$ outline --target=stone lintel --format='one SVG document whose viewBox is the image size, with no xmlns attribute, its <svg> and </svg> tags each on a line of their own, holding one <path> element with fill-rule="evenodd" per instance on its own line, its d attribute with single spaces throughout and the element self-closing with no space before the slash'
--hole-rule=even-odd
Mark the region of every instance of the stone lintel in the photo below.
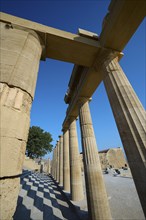
<svg viewBox="0 0 146 220">
<path fill-rule="evenodd" d="M 130 1 L 124 0 L 120 1 L 114 0 L 112 0 L 109 6 L 108 10 L 109 10 L 103 21 L 103 26 L 102 31 L 99 37 L 100 41 L 103 47 L 110 48 L 120 51 L 122 51 L 128 42 L 135 32 L 142 21 L 146 15 L 146 1 L 144 0 L 139 0 L 141 1 L 135 0 Z"/>
<path fill-rule="evenodd" d="M 4 22 L 6 22 L 12 25 L 13 26 L 21 26 L 19 27 L 30 29 L 38 33 L 45 42 L 44 41 L 45 48 L 43 56 L 43 59 L 48 58 L 50 58 L 73 63 L 80 65 L 87 66 L 92 66 L 92 62 L 93 63 L 95 58 L 98 51 L 101 47 L 99 41 L 98 41 L 93 38 L 89 38 L 75 34 L 74 34 L 57 29 L 50 27 L 34 22 L 24 19 L 17 17 L 4 13 L 0 13 L 0 20 Z"/>
<path fill-rule="evenodd" d="M 101 50 L 100 50 L 95 60 L 94 61 L 93 66 L 89 68 L 87 67 L 79 66 L 75 65 L 73 69 L 71 77 L 69 83 L 69 98 L 66 97 L 67 102 L 69 105 L 66 112 L 66 117 L 63 123 L 62 127 L 68 127 L 70 123 L 69 121 L 70 116 L 78 117 L 78 107 L 80 98 L 83 97 L 90 99 L 97 88 L 103 79 L 104 77 L 102 69 L 102 65 L 105 61 L 109 61 L 115 58 L 116 56 L 119 61 L 122 57 L 124 53 L 108 49 L 103 49 Z"/>
</svg>

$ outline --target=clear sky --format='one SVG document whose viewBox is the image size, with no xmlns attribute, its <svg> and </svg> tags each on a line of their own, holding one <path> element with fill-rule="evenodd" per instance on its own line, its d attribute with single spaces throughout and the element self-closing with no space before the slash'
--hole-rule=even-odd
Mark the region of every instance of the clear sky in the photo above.
<svg viewBox="0 0 146 220">
<path fill-rule="evenodd" d="M 1 11 L 46 25 L 73 33 L 77 33 L 79 27 L 80 28 L 94 32 L 100 35 L 101 31 L 102 21 L 107 12 L 108 6 L 110 2 L 109 0 L 98 0 L 94 1 L 90 0 L 73 0 L 75 1 L 49 0 L 1 0 Z M 45 61 L 41 61 L 39 71 L 34 101 L 32 106 L 31 115 L 31 125 L 39 126 L 52 134 L 53 140 L 53 145 L 55 146 L 59 134 L 61 134 L 62 124 L 64 120 L 67 106 L 64 102 L 64 96 L 67 89 L 73 66 L 73 64 L 50 59 Z M 139 27 L 127 45 L 124 50 L 124 56 L 121 60 L 120 63 L 125 73 L 133 87 L 137 95 L 145 108 L 146 108 L 146 70 L 145 66 L 146 56 L 146 20 L 144 20 Z M 112 147 L 122 147 L 121 141 L 110 106 L 103 83 L 102 82 L 94 94 L 90 106 L 97 144 L 99 150 L 100 150 Z M 81 145 L 79 123 L 78 121 L 77 123 L 79 142 L 79 148 L 81 152 Z"/>
</svg>

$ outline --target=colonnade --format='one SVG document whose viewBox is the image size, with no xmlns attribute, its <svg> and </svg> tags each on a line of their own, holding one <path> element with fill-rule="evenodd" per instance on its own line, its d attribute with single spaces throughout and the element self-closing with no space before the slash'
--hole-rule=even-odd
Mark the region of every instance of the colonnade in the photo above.
<svg viewBox="0 0 146 220">
<path fill-rule="evenodd" d="M 45 54 L 44 49 L 48 48 L 45 44 L 50 41 L 45 39 L 49 36 L 49 29 L 40 25 L 34 25 L 26 21 L 20 21 L 21 26 L 19 26 L 19 18 L 17 23 L 13 17 L 11 19 L 17 24 L 13 26 L 9 21 L 1 20 L 1 42 L 0 46 L 1 60 L 1 81 L 0 85 L 1 89 L 1 144 L 0 177 L 1 189 L 0 206 L 1 208 L 0 219 L 11 219 L 14 213 L 16 206 L 19 192 L 20 180 L 24 158 L 30 122 L 30 110 L 34 96 L 39 64 L 42 54 Z M 91 220 L 111 219 L 110 211 L 105 186 L 103 179 L 94 132 L 89 106 L 89 100 L 90 96 L 85 95 L 85 97 L 76 94 L 82 94 L 77 91 L 70 97 L 71 101 L 78 109 L 77 113 L 68 116 L 67 111 L 68 125 L 62 128 L 63 134 L 60 136 L 53 153 L 53 159 L 51 163 L 51 170 L 48 168 L 55 180 L 63 187 L 65 191 L 70 192 L 73 200 L 77 201 L 83 199 L 84 195 L 78 145 L 78 141 L 76 127 L 76 119 L 79 115 L 81 133 L 85 178 L 88 208 L 89 214 Z M 100 45 L 100 52 L 103 51 L 103 56 L 101 60 L 100 53 L 93 53 L 99 56 L 93 58 L 95 60 L 99 59 L 98 66 L 95 62 L 88 70 L 93 74 L 83 74 L 81 78 L 77 82 L 85 85 L 89 84 L 84 79 L 85 76 L 91 77 L 90 81 L 102 79 L 106 90 L 117 125 L 136 187 L 143 210 L 146 215 L 146 144 L 145 111 L 124 73 L 119 64 L 116 56 L 110 56 L 106 59 L 104 52 L 112 53 L 114 50 L 108 50 Z M 80 36 L 76 37 L 67 33 L 63 40 L 65 33 L 54 31 L 56 39 L 55 43 L 60 42 L 64 51 L 64 39 L 69 42 L 72 48 L 76 43 L 85 49 L 90 46 L 98 51 L 97 43 L 92 39 L 85 38 L 77 40 Z M 80 60 L 80 57 L 76 58 L 79 54 L 76 46 L 74 57 L 69 50 L 69 54 L 76 60 Z M 65 52 L 57 52 L 62 55 Z M 66 61 L 72 62 L 71 59 Z M 80 68 L 84 71 L 84 67 Z"/>
<path fill-rule="evenodd" d="M 107 196 L 106 190 L 103 178 L 102 173 L 96 142 L 89 106 L 88 102 L 89 100 L 83 97 L 79 102 L 79 115 L 81 131 L 83 151 L 83 157 L 85 174 L 85 178 L 87 198 L 88 208 L 90 219 L 111 219 L 111 216 Z M 63 145 L 62 142 L 62 138 L 59 139 L 59 145 L 58 141 L 54 149 L 53 154 L 53 158 L 52 163 L 56 165 L 52 167 L 51 174 L 57 182 L 57 178 L 55 175 L 58 169 L 58 164 L 63 163 L 63 167 L 59 166 L 60 177 L 58 182 L 60 186 L 63 186 L 64 190 L 71 193 L 71 199 L 74 201 L 79 201 L 84 199 L 83 183 L 83 179 L 81 169 L 81 164 L 79 151 L 78 146 L 78 141 L 76 125 L 76 118 L 72 116 L 69 128 L 63 130 Z M 60 157 L 58 161 L 57 158 L 56 151 L 60 151 Z M 63 173 L 63 181 L 62 178 L 62 171 Z M 63 146 L 63 151 L 61 150 Z"/>
<path fill-rule="evenodd" d="M 117 125 L 129 164 L 144 213 L 146 212 L 145 208 L 146 200 L 146 172 L 145 168 L 146 160 L 146 148 L 145 111 L 124 73 L 118 62 L 118 58 L 113 55 L 110 59 L 108 58 L 101 64 L 100 69 L 103 75 L 103 80 L 105 87 Z M 90 219 L 111 219 L 111 216 L 104 182 L 101 169 L 94 132 L 89 106 L 89 98 L 80 96 L 77 102 L 78 108 L 78 112 L 80 124 L 84 167 L 86 188 L 88 209 L 90 217 Z M 63 163 L 64 165 L 62 169 L 64 173 L 64 177 L 63 182 L 65 182 L 67 178 L 70 183 L 70 192 L 73 200 L 83 200 L 83 189 L 81 173 L 81 168 L 79 158 L 78 144 L 76 128 L 76 118 L 72 116 L 69 120 L 69 124 L 68 128 L 63 128 L 64 133 L 63 134 L 64 139 L 63 148 Z M 65 170 L 70 170 L 71 171 L 65 174 Z M 70 164 L 67 162 L 69 157 Z M 66 138 L 66 133 L 69 134 Z M 56 167 L 52 168 L 56 170 Z"/>
</svg>

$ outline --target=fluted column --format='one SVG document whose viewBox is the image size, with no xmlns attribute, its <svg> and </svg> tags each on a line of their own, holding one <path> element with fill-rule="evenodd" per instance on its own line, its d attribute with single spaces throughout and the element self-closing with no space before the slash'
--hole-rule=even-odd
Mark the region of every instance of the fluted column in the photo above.
<svg viewBox="0 0 146 220">
<path fill-rule="evenodd" d="M 54 175 L 54 149 L 53 152 L 51 164 L 51 174 L 53 178 Z"/>
<path fill-rule="evenodd" d="M 84 166 L 85 176 L 86 190 L 87 196 L 87 200 L 89 215 L 91 220 L 96 220 L 111 219 L 111 216 L 108 202 L 106 190 L 102 174 L 102 171 L 99 158 L 93 126 L 89 108 L 88 101 L 87 100 L 84 104 L 81 99 L 79 106 L 79 113 L 81 132 L 82 143 L 83 155 Z"/>
<path fill-rule="evenodd" d="M 60 157 L 59 162 L 59 169 L 60 167 L 59 176 L 59 185 L 62 186 L 63 186 L 63 136 L 62 135 L 58 137 L 60 138 L 59 142 L 59 148 L 60 146 L 59 153 Z"/>
<path fill-rule="evenodd" d="M 56 146 L 54 150 L 55 162 L 55 167 L 54 165 L 55 169 L 54 177 L 57 182 L 57 150 Z"/>
<path fill-rule="evenodd" d="M 59 184 L 59 174 L 60 170 L 59 163 L 60 159 L 59 161 L 59 141 L 57 141 L 57 181 Z"/>
<path fill-rule="evenodd" d="M 56 181 L 56 148 L 55 146 L 53 153 L 53 177 Z"/>
<path fill-rule="evenodd" d="M 69 153 L 69 132 L 67 129 L 65 132 L 64 130 L 63 137 L 63 187 L 65 191 L 70 192 L 70 168 Z"/>
<path fill-rule="evenodd" d="M 107 93 L 111 106 L 120 135 L 125 151 L 131 171 L 141 203 L 144 212 L 146 217 L 146 122 L 145 111 L 123 71 L 118 62 L 117 58 L 113 59 L 113 60 L 105 62 L 103 66 L 104 79 L 104 83 Z"/>
<path fill-rule="evenodd" d="M 51 170 L 51 162 L 49 157 L 48 159 L 48 164 L 47 169 L 47 173 L 50 174 Z"/>
<path fill-rule="evenodd" d="M 55 154 L 54 156 L 55 152 L 53 148 L 53 153 L 52 166 L 52 175 L 54 179 L 55 173 Z"/>
<path fill-rule="evenodd" d="M 83 185 L 81 171 L 81 167 L 79 155 L 78 142 L 76 126 L 76 120 L 74 119 L 71 123 L 69 129 L 69 143 L 70 161 L 70 187 L 72 199 L 74 201 L 78 201 L 83 199 L 84 197 L 83 189 Z"/>
<path fill-rule="evenodd" d="M 1 40 L 0 44 L 1 64 L 1 73 L 0 77 L 1 97 L 0 107 L 1 111 L 0 113 L 1 117 L 0 128 L 1 132 L 0 133 L 1 137 L 0 138 L 1 142 L 0 147 L 0 179 L 1 177 L 0 184 L 2 186 L 1 190 L 0 188 L 1 194 L 0 200 L 2 200 L 1 205 L 0 219 L 10 219 L 14 213 L 16 206 L 19 191 L 20 181 L 19 175 L 21 175 L 25 154 L 26 145 L 30 123 L 30 110 L 34 95 L 40 58 L 42 51 L 42 47 L 38 35 L 33 31 L 24 28 L 22 29 L 18 27 L 13 27 L 9 24 L 0 21 L 0 30 Z"/>
</svg>

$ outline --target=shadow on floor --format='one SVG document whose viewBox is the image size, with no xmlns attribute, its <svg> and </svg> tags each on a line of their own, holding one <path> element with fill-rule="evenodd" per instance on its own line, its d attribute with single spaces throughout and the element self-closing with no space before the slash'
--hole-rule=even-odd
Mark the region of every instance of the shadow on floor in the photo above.
<svg viewBox="0 0 146 220">
<path fill-rule="evenodd" d="M 34 173 L 22 179 L 21 180 L 21 190 L 18 199 L 17 203 L 17 207 L 14 216 L 14 220 L 58 220 L 62 219 L 73 220 L 83 220 L 87 218 L 80 218 L 76 213 L 77 209 L 79 209 L 79 207 L 75 207 L 71 202 L 67 201 L 67 200 L 64 194 L 62 194 L 61 190 L 58 186 L 56 182 L 49 176 L 42 174 L 36 173 Z M 81 215 L 86 217 L 87 213 L 82 213 L 85 211 L 81 211 Z"/>
</svg>

